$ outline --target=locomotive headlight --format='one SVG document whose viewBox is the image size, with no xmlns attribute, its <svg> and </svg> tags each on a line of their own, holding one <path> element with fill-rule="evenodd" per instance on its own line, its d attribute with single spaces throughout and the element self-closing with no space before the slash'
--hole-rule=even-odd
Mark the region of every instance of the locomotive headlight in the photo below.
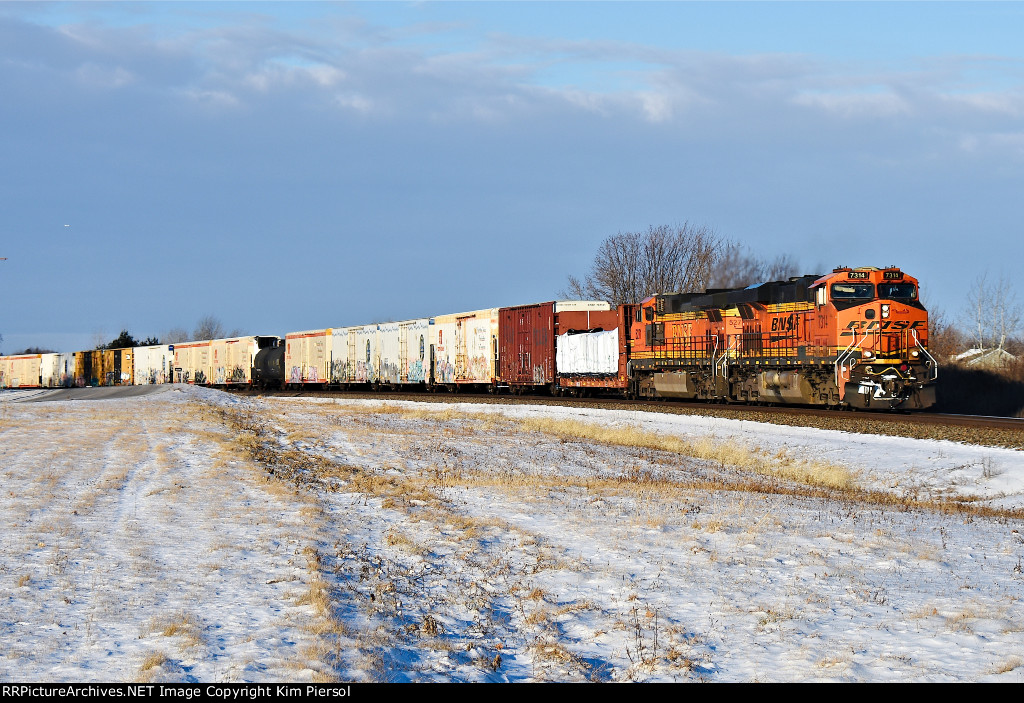
<svg viewBox="0 0 1024 703">
<path fill-rule="evenodd" d="M 864 351 L 863 353 L 863 357 L 866 358 L 870 359 L 873 355 L 871 351 Z"/>
<path fill-rule="evenodd" d="M 890 313 L 890 305 L 886 304 L 881 304 L 881 314 L 883 318 L 888 318 Z"/>
<path fill-rule="evenodd" d="M 911 356 L 914 358 L 920 357 L 919 356 L 919 352 L 915 350 L 911 352 Z"/>
</svg>

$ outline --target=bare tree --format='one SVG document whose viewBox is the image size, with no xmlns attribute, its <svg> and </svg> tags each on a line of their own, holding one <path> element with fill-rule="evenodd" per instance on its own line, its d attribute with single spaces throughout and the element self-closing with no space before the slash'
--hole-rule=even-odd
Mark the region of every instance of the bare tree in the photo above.
<svg viewBox="0 0 1024 703">
<path fill-rule="evenodd" d="M 217 317 L 210 313 L 199 320 L 192 334 L 192 339 L 197 340 L 208 340 L 224 338 L 225 333 L 223 325 Z"/>
<path fill-rule="evenodd" d="M 934 306 L 926 306 L 928 310 L 928 347 L 932 354 L 940 359 L 948 359 L 965 349 L 967 339 L 956 324 L 948 319 L 944 311 Z"/>
<path fill-rule="evenodd" d="M 967 294 L 966 326 L 970 331 L 973 344 L 979 349 L 991 348 L 1001 350 L 1005 349 L 1008 340 L 1019 332 L 1024 318 L 1024 311 L 1017 301 L 1011 280 L 1002 272 L 996 280 L 989 282 L 988 273 L 979 276 L 973 283 Z"/>
<path fill-rule="evenodd" d="M 796 260 L 790 254 L 781 254 L 771 261 L 762 260 L 746 247 L 735 242 L 728 242 L 723 245 L 713 267 L 708 286 L 715 288 L 736 288 L 748 286 L 753 284 L 786 279 L 791 276 L 799 275 L 799 267 Z"/>
<path fill-rule="evenodd" d="M 163 333 L 160 338 L 160 344 L 173 344 L 190 341 L 190 337 L 189 333 L 186 329 L 179 327 L 175 327 Z"/>
<path fill-rule="evenodd" d="M 707 227 L 684 224 L 674 227 L 665 225 L 649 227 L 646 232 L 621 232 L 605 239 L 595 255 L 590 272 L 582 280 L 570 275 L 565 295 L 569 297 L 607 300 L 615 305 L 639 301 L 654 293 L 700 291 L 704 290 L 713 264 L 721 246 L 721 239 Z"/>
</svg>

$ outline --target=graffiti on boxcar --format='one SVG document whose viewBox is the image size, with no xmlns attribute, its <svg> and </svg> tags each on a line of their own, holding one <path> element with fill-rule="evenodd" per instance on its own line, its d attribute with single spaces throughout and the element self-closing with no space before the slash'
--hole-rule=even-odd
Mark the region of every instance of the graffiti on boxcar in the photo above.
<svg viewBox="0 0 1024 703">
<path fill-rule="evenodd" d="M 410 382 L 425 382 L 424 365 L 422 360 L 417 360 L 413 362 L 410 362 L 407 366 L 407 380 Z"/>
<path fill-rule="evenodd" d="M 370 365 L 365 361 L 361 360 L 357 362 L 356 367 L 355 378 L 356 382 L 368 382 L 371 380 L 370 373 Z"/>
<path fill-rule="evenodd" d="M 490 381 L 490 372 L 488 357 L 481 355 L 470 358 L 467 371 L 468 373 L 467 379 L 477 381 Z"/>
<path fill-rule="evenodd" d="M 302 370 L 300 366 L 293 366 L 290 368 L 288 382 L 291 383 L 301 383 L 303 379 L 302 378 Z"/>
<path fill-rule="evenodd" d="M 350 378 L 349 364 L 347 359 L 343 360 L 336 360 L 331 362 L 330 377 L 330 381 L 333 383 L 341 383 L 348 382 Z"/>
<path fill-rule="evenodd" d="M 446 359 L 441 359 L 436 362 L 435 373 L 435 382 L 440 383 L 454 383 L 455 379 L 455 367 Z"/>
<path fill-rule="evenodd" d="M 398 365 L 387 359 L 382 359 L 381 366 L 381 375 L 380 380 L 384 382 L 395 383 L 400 383 L 400 370 Z"/>
</svg>

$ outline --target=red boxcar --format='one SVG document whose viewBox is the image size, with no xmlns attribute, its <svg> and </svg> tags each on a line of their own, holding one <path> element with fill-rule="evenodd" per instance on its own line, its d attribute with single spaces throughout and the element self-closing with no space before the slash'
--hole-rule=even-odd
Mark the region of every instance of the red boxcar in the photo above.
<svg viewBox="0 0 1024 703">
<path fill-rule="evenodd" d="M 503 308 L 499 309 L 499 362 L 498 378 L 499 384 L 518 391 L 547 386 L 553 391 L 557 390 L 556 343 L 558 336 L 573 332 L 586 332 L 598 329 L 616 329 L 619 324 L 618 313 L 605 301 L 558 301 Z"/>
</svg>

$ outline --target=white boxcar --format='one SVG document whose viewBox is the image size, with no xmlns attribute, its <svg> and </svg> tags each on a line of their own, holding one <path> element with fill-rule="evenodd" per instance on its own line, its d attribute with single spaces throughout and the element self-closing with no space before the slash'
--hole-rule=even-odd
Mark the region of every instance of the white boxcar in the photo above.
<svg viewBox="0 0 1024 703">
<path fill-rule="evenodd" d="M 429 336 L 431 320 L 427 318 L 379 325 L 380 379 L 381 383 L 400 384 L 426 382 L 429 369 Z"/>
<path fill-rule="evenodd" d="M 332 348 L 330 382 L 340 384 L 354 382 L 356 375 L 356 363 L 357 355 L 355 349 L 355 334 L 358 327 L 332 328 Z"/>
<path fill-rule="evenodd" d="M 40 385 L 41 355 L 37 354 L 23 355 L 0 357 L 0 388 L 38 387 Z"/>
<path fill-rule="evenodd" d="M 326 329 L 287 333 L 285 340 L 285 383 L 298 385 L 305 384 L 320 384 L 329 382 L 333 340 L 331 327 Z"/>
<path fill-rule="evenodd" d="M 332 347 L 331 382 L 336 383 L 373 383 L 379 381 L 379 335 L 378 324 L 334 329 Z"/>
<path fill-rule="evenodd" d="M 177 383 L 187 383 L 201 385 L 209 384 L 212 373 L 210 362 L 210 340 L 179 343 L 174 345 L 173 381 Z"/>
<path fill-rule="evenodd" d="M 174 365 L 174 353 L 170 345 L 153 345 L 134 348 L 134 385 L 140 385 L 161 384 L 170 382 L 172 378 L 172 369 Z"/>
<path fill-rule="evenodd" d="M 400 384 L 402 378 L 400 351 L 400 335 L 401 329 L 399 323 L 393 322 L 378 324 L 379 375 L 379 382 L 394 385 Z"/>
<path fill-rule="evenodd" d="M 74 353 L 49 353 L 41 355 L 41 382 L 44 387 L 56 388 L 72 386 L 74 381 Z"/>
<path fill-rule="evenodd" d="M 430 336 L 433 355 L 434 384 L 491 384 L 495 378 L 498 343 L 498 307 L 477 311 L 434 317 L 434 323 L 430 328 Z"/>
<path fill-rule="evenodd" d="M 245 336 L 212 340 L 211 347 L 212 383 L 216 385 L 250 385 L 252 378 L 252 372 L 253 360 L 258 351 L 258 344 L 256 336 Z"/>
<path fill-rule="evenodd" d="M 433 323 L 432 319 L 425 318 L 398 323 L 400 327 L 400 347 L 399 352 L 400 366 L 402 370 L 402 382 L 409 383 L 424 383 L 429 381 L 430 361 L 429 347 L 430 341 L 430 329 Z"/>
<path fill-rule="evenodd" d="M 366 325 L 355 329 L 354 333 L 356 358 L 355 369 L 355 383 L 374 383 L 380 380 L 379 367 L 380 356 L 379 349 L 379 334 L 378 325 Z"/>
</svg>

